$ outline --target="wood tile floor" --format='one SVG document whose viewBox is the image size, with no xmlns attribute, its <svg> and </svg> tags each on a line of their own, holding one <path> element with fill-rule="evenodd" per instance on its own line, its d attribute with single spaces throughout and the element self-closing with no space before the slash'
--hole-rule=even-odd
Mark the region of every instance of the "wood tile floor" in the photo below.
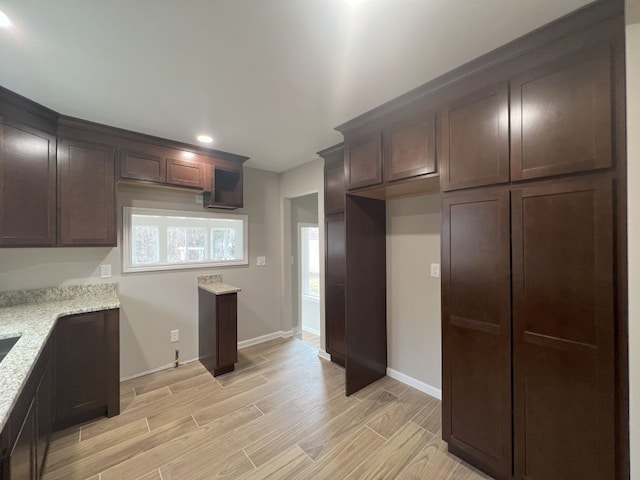
<svg viewBox="0 0 640 480">
<path fill-rule="evenodd" d="M 304 331 L 297 335 L 296 334 L 296 338 L 318 349 L 320 348 L 320 336 L 311 333 L 305 332 Z"/>
<path fill-rule="evenodd" d="M 344 396 L 344 371 L 336 365 L 318 358 L 317 349 L 296 339 L 272 341 L 241 350 L 235 372 L 214 379 L 198 362 L 121 383 L 121 415 L 108 419 L 102 419 L 58 433 L 52 442 L 46 465 L 45 480 L 89 480 L 249 479 L 422 479 L 473 480 L 487 478 L 447 453 L 440 431 L 440 401 L 387 377 L 350 397 Z"/>
</svg>

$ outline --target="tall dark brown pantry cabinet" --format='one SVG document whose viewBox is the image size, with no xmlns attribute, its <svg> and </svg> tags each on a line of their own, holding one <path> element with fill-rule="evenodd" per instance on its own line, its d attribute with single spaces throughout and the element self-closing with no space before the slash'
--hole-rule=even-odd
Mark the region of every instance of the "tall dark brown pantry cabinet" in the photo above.
<svg viewBox="0 0 640 480">
<path fill-rule="evenodd" d="M 451 96 L 460 96 L 444 104 L 439 115 L 442 164 L 443 213 L 442 256 L 443 404 L 443 438 L 452 452 L 499 479 L 569 479 L 596 480 L 628 478 L 624 384 L 623 378 L 625 338 L 626 319 L 620 306 L 625 300 L 624 283 L 616 265 L 625 259 L 625 243 L 618 238 L 619 222 L 624 222 L 624 91 L 623 20 L 619 9 L 600 19 L 556 39 L 477 77 L 479 83 L 499 80 L 494 86 L 469 95 L 467 82 L 451 87 Z M 588 21 L 577 15 L 572 22 Z"/>
</svg>

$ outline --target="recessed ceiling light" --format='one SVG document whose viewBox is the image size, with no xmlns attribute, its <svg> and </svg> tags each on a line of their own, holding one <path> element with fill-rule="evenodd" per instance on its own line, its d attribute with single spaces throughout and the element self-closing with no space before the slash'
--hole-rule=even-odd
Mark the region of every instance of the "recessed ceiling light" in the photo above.
<svg viewBox="0 0 640 480">
<path fill-rule="evenodd" d="M 211 136 L 207 135 L 198 135 L 197 138 L 198 141 L 202 143 L 211 143 L 213 142 L 213 138 Z"/>
<path fill-rule="evenodd" d="M 6 28 L 11 26 L 12 24 L 11 20 L 9 18 L 4 12 L 0 10 L 0 27 L 2 27 Z"/>
</svg>

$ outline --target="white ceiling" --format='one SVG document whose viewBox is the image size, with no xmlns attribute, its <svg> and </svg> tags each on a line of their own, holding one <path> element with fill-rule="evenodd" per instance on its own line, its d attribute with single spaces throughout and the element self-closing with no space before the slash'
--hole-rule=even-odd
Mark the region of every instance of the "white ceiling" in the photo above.
<svg viewBox="0 0 640 480">
<path fill-rule="evenodd" d="M 216 140 L 213 148 L 250 156 L 249 166 L 280 172 L 314 159 L 315 152 L 342 140 L 332 128 L 425 82 L 589 2 L 585 0 L 111 0 L 0 0 L 0 8 L 11 17 L 14 27 L 0 31 L 0 84 L 62 113 L 110 125 L 191 143 L 198 133 L 210 133 Z"/>
</svg>

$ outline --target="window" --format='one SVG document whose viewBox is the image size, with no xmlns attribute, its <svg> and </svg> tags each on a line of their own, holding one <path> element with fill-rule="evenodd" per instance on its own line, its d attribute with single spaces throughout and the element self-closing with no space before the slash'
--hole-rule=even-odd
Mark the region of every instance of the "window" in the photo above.
<svg viewBox="0 0 640 480">
<path fill-rule="evenodd" d="M 133 207 L 123 207 L 123 272 L 129 272 L 248 264 L 247 233 L 248 215 L 173 211 Z"/>
<path fill-rule="evenodd" d="M 319 246 L 319 231 L 318 227 L 300 226 L 301 248 L 301 262 L 302 294 L 311 297 L 320 298 L 320 275 Z"/>
</svg>

